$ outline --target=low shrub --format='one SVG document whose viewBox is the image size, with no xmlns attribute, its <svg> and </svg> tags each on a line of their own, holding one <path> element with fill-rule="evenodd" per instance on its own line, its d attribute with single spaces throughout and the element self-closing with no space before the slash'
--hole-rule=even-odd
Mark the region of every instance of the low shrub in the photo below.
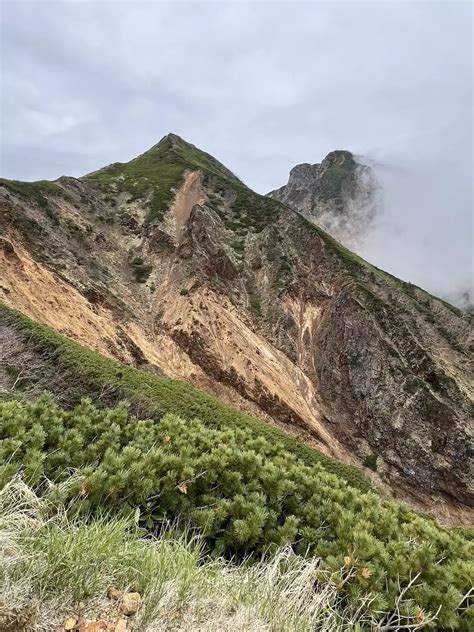
<svg viewBox="0 0 474 632">
<path fill-rule="evenodd" d="M 406 601 L 403 614 L 421 621 L 431 613 L 438 614 L 438 624 L 445 628 L 469 629 L 466 594 L 474 584 L 473 542 L 458 531 L 444 529 L 400 504 L 384 501 L 374 492 L 361 493 L 319 465 L 309 468 L 280 444 L 255 435 L 243 428 L 211 429 L 198 420 L 185 421 L 174 415 L 165 415 L 160 422 L 131 418 L 125 404 L 111 410 L 100 410 L 86 400 L 70 412 L 60 408 L 47 396 L 33 402 L 9 401 L 0 403 L 1 475 L 4 484 L 21 469 L 27 482 L 40 492 L 46 488 L 51 498 L 56 488 L 59 502 L 67 502 L 74 498 L 85 515 L 93 515 L 108 510 L 121 514 L 135 509 L 142 525 L 153 532 L 165 519 L 186 518 L 199 528 L 214 554 L 240 558 L 263 555 L 291 542 L 296 552 L 321 558 L 320 572 L 330 573 L 342 599 L 351 604 L 366 600 L 372 612 L 397 610 L 401 591 Z M 63 489 L 57 484 L 68 478 L 72 469 L 79 476 Z M 57 488 L 44 484 L 49 479 Z"/>
<path fill-rule="evenodd" d="M 373 453 L 372 453 L 368 455 L 367 455 L 363 462 L 363 465 L 374 471 L 377 471 L 377 455 Z"/>
<path fill-rule="evenodd" d="M 151 265 L 147 265 L 141 257 L 135 257 L 131 263 L 132 270 L 136 281 L 140 283 L 145 283 L 149 277 L 153 269 Z"/>
</svg>

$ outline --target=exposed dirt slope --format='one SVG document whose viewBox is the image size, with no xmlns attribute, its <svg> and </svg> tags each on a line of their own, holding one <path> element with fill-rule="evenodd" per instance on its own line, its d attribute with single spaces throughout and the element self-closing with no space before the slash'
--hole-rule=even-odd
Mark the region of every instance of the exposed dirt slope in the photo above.
<svg viewBox="0 0 474 632">
<path fill-rule="evenodd" d="M 5 181 L 0 188 L 3 256 L 0 296 L 9 305 L 95 349 L 145 369 L 183 379 L 305 437 L 308 442 L 341 459 L 378 470 L 371 476 L 425 509 L 467 523 L 473 499 L 471 464 L 472 429 L 469 419 L 472 384 L 469 358 L 472 330 L 468 319 L 452 306 L 367 264 L 294 212 L 275 201 L 254 194 L 218 162 L 172 134 L 133 162 L 109 167 L 83 179 L 61 178 L 55 183 L 22 184 Z"/>
</svg>

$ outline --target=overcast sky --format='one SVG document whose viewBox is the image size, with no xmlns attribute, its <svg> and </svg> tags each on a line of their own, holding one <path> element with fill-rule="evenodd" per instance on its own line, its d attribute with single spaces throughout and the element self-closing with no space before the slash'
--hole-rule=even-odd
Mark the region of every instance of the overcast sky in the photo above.
<svg viewBox="0 0 474 632">
<path fill-rule="evenodd" d="M 63 174 L 78 176 L 112 162 L 130 160 L 171 130 L 216 156 L 252 187 L 263 194 L 286 183 L 289 169 L 299 162 L 319 162 L 331 149 L 344 148 L 376 161 L 387 200 L 377 228 L 363 254 L 379 265 L 438 294 L 448 295 L 472 284 L 472 5 L 468 2 L 329 2 L 217 2 L 199 3 L 169 2 L 0 2 L 2 14 L 1 49 L 2 132 L 0 176 L 18 179 L 53 179 Z"/>
</svg>

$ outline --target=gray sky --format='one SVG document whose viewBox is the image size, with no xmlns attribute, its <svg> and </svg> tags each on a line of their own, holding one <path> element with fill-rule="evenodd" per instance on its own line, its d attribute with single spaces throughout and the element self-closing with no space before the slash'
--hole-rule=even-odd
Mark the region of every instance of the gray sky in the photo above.
<svg viewBox="0 0 474 632">
<path fill-rule="evenodd" d="M 379 266 L 444 296 L 469 286 L 472 270 L 472 5 L 468 2 L 328 2 L 207 2 L 5 2 L 0 0 L 2 16 L 1 47 L 2 136 L 0 174 L 5 177 L 29 180 L 83 174 L 115 161 L 126 161 L 150 147 L 171 130 L 216 156 L 253 188 L 262 193 L 285 184 L 290 167 L 301 162 L 318 162 L 331 150 L 343 147 L 378 162 L 377 172 L 385 189 L 385 210 L 363 254 Z"/>
</svg>

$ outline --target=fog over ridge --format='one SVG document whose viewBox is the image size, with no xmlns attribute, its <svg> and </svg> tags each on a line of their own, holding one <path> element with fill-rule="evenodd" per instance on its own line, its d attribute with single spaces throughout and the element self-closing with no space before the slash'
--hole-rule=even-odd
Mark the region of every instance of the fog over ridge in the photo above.
<svg viewBox="0 0 474 632">
<path fill-rule="evenodd" d="M 469 180 L 468 165 L 457 170 L 447 165 L 445 157 L 439 156 L 437 161 L 434 156 L 429 161 L 389 158 L 385 160 L 365 161 L 372 167 L 380 185 L 377 214 L 361 248 L 359 254 L 379 267 L 388 271 L 404 280 L 409 281 L 463 308 L 467 308 L 474 300 L 472 266 L 472 189 L 465 185 Z M 463 233 L 459 230 L 460 225 L 455 221 L 458 217 L 467 230 Z M 451 179 L 448 187 L 446 181 L 447 177 Z"/>
</svg>

